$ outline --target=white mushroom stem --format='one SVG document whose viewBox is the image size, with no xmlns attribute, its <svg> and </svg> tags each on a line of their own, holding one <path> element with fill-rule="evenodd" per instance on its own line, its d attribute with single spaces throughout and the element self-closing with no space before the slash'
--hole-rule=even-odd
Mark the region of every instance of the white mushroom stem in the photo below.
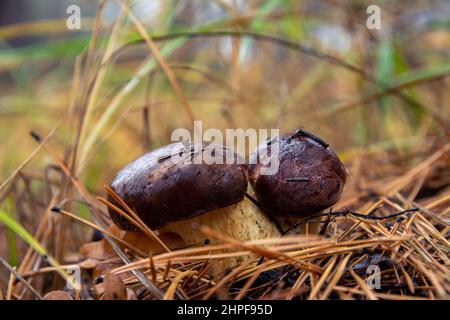
<svg viewBox="0 0 450 320">
<path fill-rule="evenodd" d="M 224 243 L 216 238 L 209 237 L 202 233 L 198 228 L 194 228 L 195 224 L 208 226 L 217 232 L 233 239 L 244 242 L 245 241 L 272 238 L 279 238 L 281 235 L 276 226 L 257 206 L 245 197 L 241 202 L 227 207 L 211 211 L 204 214 L 188 220 L 172 223 L 160 229 L 159 232 L 161 235 L 165 233 L 174 233 L 181 237 L 187 246 L 203 245 L 207 243 L 214 245 Z M 237 258 L 228 258 L 221 261 L 215 271 L 220 271 L 232 267 L 245 260 L 248 256 Z"/>
</svg>

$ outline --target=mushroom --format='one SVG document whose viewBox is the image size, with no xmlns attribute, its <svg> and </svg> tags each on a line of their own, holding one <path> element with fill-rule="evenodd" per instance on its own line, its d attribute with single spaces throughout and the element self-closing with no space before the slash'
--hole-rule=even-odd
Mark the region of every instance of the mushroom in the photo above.
<svg viewBox="0 0 450 320">
<path fill-rule="evenodd" d="M 197 229 L 193 228 L 193 224 L 206 225 L 226 236 L 242 241 L 281 236 L 274 223 L 249 200 L 245 196 L 248 184 L 246 166 L 238 155 L 233 151 L 220 145 L 209 143 L 179 143 L 171 144 L 154 150 L 136 159 L 121 170 L 113 179 L 110 186 L 114 191 L 140 218 L 149 228 L 158 230 L 159 234 L 174 233 L 180 236 L 186 246 L 219 243 L 217 239 L 209 239 Z M 123 230 L 133 231 L 137 228 L 123 217 L 110 209 L 109 213 L 115 224 Z M 218 161 L 207 164 L 206 153 Z M 120 207 L 120 205 L 110 196 L 109 201 Z"/>
<path fill-rule="evenodd" d="M 321 139 L 306 131 L 301 129 L 292 134 L 284 135 L 259 145 L 255 151 L 250 154 L 248 167 L 249 179 L 258 202 L 270 213 L 279 220 L 280 224 L 284 227 L 318 213 L 336 203 L 339 199 L 346 181 L 346 169 L 330 146 Z M 268 158 L 277 155 L 279 163 L 278 172 L 267 175 L 262 174 L 262 170 L 266 165 Z M 318 223 L 312 225 L 313 231 L 317 233 Z"/>
</svg>

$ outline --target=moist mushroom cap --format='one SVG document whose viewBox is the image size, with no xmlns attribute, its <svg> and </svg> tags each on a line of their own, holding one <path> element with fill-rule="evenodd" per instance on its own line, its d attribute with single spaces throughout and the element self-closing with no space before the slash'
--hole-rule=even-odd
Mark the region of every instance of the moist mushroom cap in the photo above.
<svg viewBox="0 0 450 320">
<path fill-rule="evenodd" d="M 269 142 L 260 144 L 254 152 L 250 154 L 248 167 L 249 179 L 258 200 L 262 206 L 276 216 L 297 217 L 304 217 L 312 215 L 335 204 L 339 199 L 346 181 L 346 173 L 345 168 L 333 150 L 329 148 L 327 144 L 318 138 L 302 130 L 300 130 L 293 134 L 282 136 Z M 271 153 L 277 151 L 273 146 L 278 143 L 279 168 L 276 174 L 270 175 L 262 175 L 261 170 Z"/>
<path fill-rule="evenodd" d="M 220 145 L 203 143 L 173 143 L 145 154 L 124 167 L 113 179 L 110 186 L 150 228 L 157 229 L 169 223 L 187 219 L 215 209 L 222 208 L 238 202 L 244 198 L 247 188 L 246 166 L 241 158 L 235 152 Z M 112 219 L 122 230 L 136 230 L 135 226 L 114 211 L 108 210 Z M 205 150 L 216 159 L 222 159 L 222 163 L 207 164 L 201 157 Z M 233 159 L 233 164 L 225 164 L 227 155 Z M 116 205 L 121 206 L 110 196 L 109 201 Z M 171 155 L 181 156 L 175 161 Z M 185 162 L 189 159 L 190 163 Z"/>
</svg>

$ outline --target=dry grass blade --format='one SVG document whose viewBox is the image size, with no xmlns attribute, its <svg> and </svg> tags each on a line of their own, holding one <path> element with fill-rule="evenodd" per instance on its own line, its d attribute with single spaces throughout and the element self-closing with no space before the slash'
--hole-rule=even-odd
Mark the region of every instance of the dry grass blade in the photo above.
<svg viewBox="0 0 450 320">
<path fill-rule="evenodd" d="M 162 299 L 164 294 L 163 293 L 155 284 L 150 281 L 149 280 L 141 270 L 133 270 L 131 271 L 135 276 L 142 284 L 152 295 L 158 299 Z M 119 256 L 125 263 L 126 264 L 130 264 L 131 262 L 130 260 L 114 242 L 106 235 L 105 238 L 110 240 L 109 241 L 109 242 L 115 251 Z"/>
<path fill-rule="evenodd" d="M 323 285 L 332 271 L 334 266 L 336 262 L 337 256 L 333 256 L 328 263 L 323 273 L 319 279 L 317 283 L 312 289 L 310 293 L 309 299 L 311 300 L 316 299 L 317 296 Z"/>
<path fill-rule="evenodd" d="M 6 261 L 0 256 L 0 261 L 11 273 L 10 281 L 9 282 L 8 289 L 7 300 L 11 300 L 13 290 L 13 286 L 14 278 L 18 280 L 28 289 L 41 301 L 42 297 L 25 279 L 17 272 L 15 268 L 14 268 Z"/>
<path fill-rule="evenodd" d="M 0 191 L 2 191 L 17 175 L 38 153 L 42 147 L 46 146 L 45 145 L 56 132 L 59 127 L 61 123 L 58 124 L 58 125 L 54 127 L 46 137 L 40 141 L 38 147 L 37 146 L 30 155 L 16 168 L 13 172 L 0 186 Z"/>
<path fill-rule="evenodd" d="M 52 211 L 65 216 L 70 217 L 70 218 L 94 229 L 100 232 L 105 235 L 107 235 L 125 246 L 129 248 L 139 255 L 142 256 L 146 256 L 147 254 L 133 245 L 104 229 L 98 226 L 91 222 L 77 216 L 65 210 L 56 207 L 52 209 Z"/>
<path fill-rule="evenodd" d="M 14 267 L 11 267 L 10 272 L 10 274 L 7 289 L 6 300 L 12 300 L 13 293 L 14 287 L 14 281 L 16 278 L 14 275 L 13 271 L 15 270 Z"/>
<path fill-rule="evenodd" d="M 84 198 L 86 202 L 90 204 L 92 209 L 100 223 L 106 224 L 105 219 L 102 214 L 102 211 L 98 207 L 92 196 L 88 193 L 86 189 L 78 180 L 64 163 L 54 151 L 51 147 L 45 145 L 44 147 L 47 151 L 53 158 L 58 164 L 63 171 L 70 179 L 73 184 L 80 193 L 80 195 Z M 149 281 L 147 277 L 139 270 L 132 270 L 133 274 L 139 279 L 144 286 L 150 290 L 154 296 L 158 298 L 162 298 L 163 294 L 154 284 Z M 110 236 L 105 234 L 105 239 L 109 242 L 113 249 L 126 264 L 130 264 L 131 262 L 129 259 L 122 251 L 114 242 Z M 35 140 L 40 141 L 40 136 L 34 133 L 32 135 Z"/>
<path fill-rule="evenodd" d="M 327 299 L 330 294 L 334 289 L 336 285 L 339 281 L 346 267 L 351 256 L 351 254 L 347 254 L 341 261 L 338 266 L 335 270 L 333 275 L 326 288 L 322 293 L 320 297 L 321 301 Z"/>
<path fill-rule="evenodd" d="M 64 162 L 51 147 L 45 144 L 43 146 L 46 151 L 50 154 L 59 167 L 66 175 L 70 179 L 72 183 L 79 192 L 82 198 L 90 205 L 99 221 L 105 223 L 102 213 L 101 209 L 99 209 L 91 194 L 87 190 L 85 186 L 75 177 L 71 171 Z M 31 136 L 38 142 L 41 143 L 41 138 L 36 132 L 31 132 Z"/>
<path fill-rule="evenodd" d="M 105 68 L 100 67 L 100 70 L 95 74 L 94 83 L 84 110 L 83 109 L 81 125 L 79 131 L 80 135 L 78 140 L 75 145 L 78 149 L 78 142 L 83 142 L 86 134 L 86 129 L 91 122 L 91 120 L 95 102 L 99 93 L 100 87 L 106 72 Z M 101 16 L 103 12 L 105 1 L 101 0 L 98 5 L 98 9 L 96 15 L 91 40 L 89 43 L 87 54 L 86 71 L 86 75 L 88 75 L 89 71 L 93 69 L 95 48 L 101 28 Z M 120 28 L 122 21 L 121 17 L 119 17 L 114 25 L 111 37 L 108 43 L 104 54 L 101 61 L 101 66 L 109 58 L 112 51 L 117 40 L 118 32 Z"/>
<path fill-rule="evenodd" d="M 180 282 L 185 278 L 192 275 L 196 274 L 196 271 L 186 271 L 177 275 L 172 281 L 164 296 L 163 300 L 171 300 L 173 299 L 177 288 Z"/>
<path fill-rule="evenodd" d="M 424 170 L 425 170 L 435 162 L 439 160 L 442 156 L 448 156 L 450 149 L 450 143 L 447 143 L 434 153 L 430 157 L 414 168 L 400 177 L 396 179 L 391 183 L 384 188 L 384 194 L 393 194 L 397 192 L 403 188 L 408 183 Z"/>
<path fill-rule="evenodd" d="M 415 265 L 432 283 L 438 295 L 438 297 L 443 298 L 447 297 L 446 291 L 444 288 L 433 273 L 420 261 L 416 258 L 412 256 L 408 257 Z"/>
<path fill-rule="evenodd" d="M 131 12 L 126 4 L 120 0 L 117 0 L 117 2 L 131 20 L 149 48 L 156 59 L 163 69 L 169 80 L 175 92 L 191 122 L 192 122 L 196 119 L 192 110 L 189 104 L 182 91 L 181 87 L 176 79 L 175 75 L 170 68 L 161 54 L 160 51 L 151 38 L 145 28 L 136 16 Z"/>
<path fill-rule="evenodd" d="M 230 282 L 230 280 L 234 279 L 240 271 L 244 270 L 250 263 L 251 262 L 245 262 L 233 270 L 219 281 L 217 284 L 206 293 L 203 299 L 207 300 L 214 296 L 213 295 L 223 287 L 226 283 Z"/>
<path fill-rule="evenodd" d="M 207 31 L 205 32 L 193 32 L 177 33 L 154 37 L 153 41 L 164 41 L 181 38 L 186 38 L 231 37 L 250 37 L 256 40 L 272 43 L 284 47 L 295 50 L 299 52 L 327 62 L 343 68 L 360 76 L 367 81 L 383 89 L 389 85 L 380 81 L 362 69 L 354 65 L 348 63 L 332 55 L 320 51 L 288 40 L 267 35 L 255 33 L 250 31 Z M 432 116 L 444 129 L 447 129 L 449 124 L 447 119 L 443 119 L 439 114 L 418 101 L 403 93 L 402 90 L 396 87 L 391 87 L 390 90 L 404 102 L 409 105 L 415 108 L 418 108 Z M 115 54 L 119 53 L 123 49 L 134 42 L 126 45 L 120 49 Z"/>
<path fill-rule="evenodd" d="M 140 229 L 147 235 L 158 243 L 159 243 L 162 248 L 169 252 L 171 251 L 169 247 L 151 230 L 129 206 L 117 195 L 112 188 L 108 186 L 104 186 L 108 193 L 110 195 L 124 208 L 125 208 L 130 216 L 140 225 L 139 229 Z"/>
<path fill-rule="evenodd" d="M 240 292 L 236 295 L 235 300 L 241 300 L 245 295 L 252 285 L 260 275 L 263 271 L 265 266 L 266 265 L 262 264 L 258 266 L 258 267 L 251 277 L 246 281 L 245 285 L 241 288 Z"/>
<path fill-rule="evenodd" d="M 5 296 L 2 289 L 1 288 L 1 281 L 0 284 L 0 301 L 6 300 Z"/>
<path fill-rule="evenodd" d="M 378 300 L 374 293 L 373 292 L 367 285 L 364 280 L 359 277 L 353 270 L 350 266 L 349 271 L 350 273 L 354 279 L 355 279 L 359 286 L 364 292 L 366 296 L 369 300 Z"/>
<path fill-rule="evenodd" d="M 298 266 L 303 269 L 317 273 L 322 273 L 322 268 L 312 265 L 308 263 L 304 263 L 291 258 L 291 257 L 280 252 L 270 250 L 252 245 L 247 245 L 227 236 L 221 234 L 215 231 L 207 226 L 200 226 L 198 229 L 206 235 L 210 236 L 215 237 L 220 240 L 233 245 L 234 247 L 250 251 L 267 258 L 283 261 L 288 261 Z"/>
</svg>

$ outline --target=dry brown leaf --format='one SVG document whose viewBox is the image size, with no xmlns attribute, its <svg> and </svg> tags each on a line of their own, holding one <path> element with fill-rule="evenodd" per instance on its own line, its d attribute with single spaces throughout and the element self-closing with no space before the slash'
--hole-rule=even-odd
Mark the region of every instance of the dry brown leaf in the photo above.
<svg viewBox="0 0 450 320">
<path fill-rule="evenodd" d="M 127 300 L 127 293 L 126 288 L 123 281 L 122 280 L 118 275 L 115 275 L 110 273 L 106 273 L 103 279 L 104 296 L 104 300 Z"/>
</svg>

